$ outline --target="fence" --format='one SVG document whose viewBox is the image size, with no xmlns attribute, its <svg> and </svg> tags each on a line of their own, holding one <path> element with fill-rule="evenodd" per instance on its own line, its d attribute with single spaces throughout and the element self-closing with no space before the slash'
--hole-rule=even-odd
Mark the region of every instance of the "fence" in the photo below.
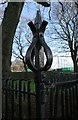
<svg viewBox="0 0 78 120">
<path fill-rule="evenodd" d="M 34 91 L 35 88 L 33 87 L 35 87 L 33 83 L 31 81 L 19 80 L 7 80 L 4 86 L 3 87 L 3 120 L 11 120 L 9 119 L 14 120 L 16 119 L 19 120 L 17 119 L 22 120 L 22 119 L 25 120 L 23 119 L 31 118 L 31 114 L 32 106 L 31 108 L 32 101 L 32 99 L 34 104 L 35 102 L 35 97 L 36 95 Z M 32 87 L 31 85 L 32 83 Z"/>
<path fill-rule="evenodd" d="M 59 72 L 49 71 L 48 73 L 47 71 L 46 78 L 44 79 L 52 81 L 53 83 L 60 82 L 71 81 L 77 79 L 78 79 L 78 74 L 77 73 L 69 72 Z"/>
<path fill-rule="evenodd" d="M 32 80 L 33 81 L 27 80 L 12 80 L 8 79 L 3 87 L 3 115 L 2 120 L 28 120 L 38 118 L 36 108 L 37 107 L 36 104 L 37 100 L 36 102 L 35 82 Z M 78 118 L 78 84 L 78 80 L 71 81 L 61 82 L 60 81 L 55 83 L 51 82 L 47 82 L 46 81 L 44 90 L 45 92 L 45 120 L 50 120 L 48 119 L 56 120 L 61 119 L 68 120 L 66 119 L 77 120 Z M 41 84 L 43 84 L 42 82 Z"/>
<path fill-rule="evenodd" d="M 51 66 L 53 59 L 52 53 L 50 49 L 47 45 L 44 39 L 44 35 L 45 29 L 48 23 L 49 22 L 45 21 L 42 22 L 40 11 L 37 11 L 37 12 L 34 24 L 33 25 L 32 21 L 28 23 L 29 26 L 33 34 L 33 39 L 31 44 L 28 49 L 26 53 L 26 57 L 25 58 L 27 66 L 34 72 L 34 80 L 31 81 L 24 78 L 25 79 L 11 79 L 3 80 L 3 86 L 2 84 L 3 90 L 2 98 L 3 96 L 3 110 L 2 119 L 5 120 L 28 120 L 32 119 L 41 120 L 44 118 L 46 120 L 56 120 L 61 119 L 68 120 L 66 119 L 77 120 L 78 118 L 78 94 L 78 82 L 77 78 L 74 82 L 73 80 L 69 81 L 69 79 L 65 81 L 63 80 L 60 83 L 61 79 L 58 80 L 59 76 L 57 74 L 57 80 L 54 80 L 55 78 L 51 76 L 51 78 L 46 80 L 45 78 L 44 80 L 44 72 L 48 71 Z M 41 57 L 41 49 L 43 55 L 45 53 L 46 58 L 46 62 L 44 65 L 44 57 Z M 42 48 L 44 49 L 42 51 L 41 47 Z M 64 79 L 66 77 L 62 78 Z"/>
</svg>

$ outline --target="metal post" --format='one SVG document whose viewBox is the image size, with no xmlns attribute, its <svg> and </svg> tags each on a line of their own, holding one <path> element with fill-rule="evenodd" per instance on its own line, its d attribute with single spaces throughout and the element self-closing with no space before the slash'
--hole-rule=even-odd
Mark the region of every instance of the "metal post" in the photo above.
<svg viewBox="0 0 78 120">
<path fill-rule="evenodd" d="M 51 67 L 52 61 L 52 53 L 50 49 L 47 45 L 44 40 L 44 36 L 43 36 L 47 22 L 45 21 L 42 22 L 41 18 L 40 11 L 37 11 L 37 12 L 34 24 L 31 22 L 28 24 L 31 29 L 31 30 L 33 34 L 33 39 L 31 44 L 26 53 L 26 62 L 29 68 L 34 71 L 35 80 L 36 88 L 36 109 L 37 115 L 36 119 L 38 120 L 42 120 L 40 119 L 45 118 L 45 96 L 43 81 L 42 76 L 42 72 L 46 71 Z M 41 56 L 40 51 L 43 55 L 44 57 L 44 51 L 47 59 L 46 62 L 45 66 L 44 64 L 44 58 L 43 56 L 43 61 L 41 61 Z M 35 64 L 34 61 L 34 57 L 35 59 Z"/>
<path fill-rule="evenodd" d="M 37 94 L 36 99 L 36 104 L 37 108 L 36 109 L 38 118 L 36 119 L 38 120 L 39 119 L 40 120 L 41 118 L 45 118 L 45 104 L 40 101 L 44 101 L 42 96 L 43 96 L 44 96 L 44 92 L 43 95 L 42 94 L 42 92 L 44 89 L 44 87 L 41 83 L 42 79 L 42 75 L 40 69 L 39 71 L 38 69 L 37 74 L 35 74 L 35 78 L 36 90 L 36 96 Z M 36 57 L 35 58 L 35 65 L 39 70 L 39 67 L 43 67 L 44 63 L 44 53 L 43 48 L 40 44 L 38 40 L 38 44 L 36 44 L 35 53 Z M 37 11 L 37 12 L 34 24 L 35 24 L 36 29 L 39 30 L 42 23 L 41 14 L 40 16 L 40 11 Z"/>
</svg>

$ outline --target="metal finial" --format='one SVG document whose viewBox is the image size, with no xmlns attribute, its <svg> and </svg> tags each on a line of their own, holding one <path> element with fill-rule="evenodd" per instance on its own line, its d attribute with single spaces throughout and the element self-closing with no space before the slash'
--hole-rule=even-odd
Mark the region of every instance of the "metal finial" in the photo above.
<svg viewBox="0 0 78 120">
<path fill-rule="evenodd" d="M 29 68 L 35 72 L 36 71 L 46 71 L 51 67 L 52 61 L 53 60 L 52 53 L 50 49 L 47 45 L 44 39 L 44 34 L 43 36 L 46 27 L 48 23 L 49 22 L 44 21 L 42 22 L 40 11 L 37 11 L 37 12 L 34 24 L 31 22 L 28 24 L 30 27 L 33 34 L 33 39 L 31 44 L 27 51 L 26 56 L 26 62 Z M 42 68 L 40 65 L 39 55 L 41 47 L 45 48 L 44 49 L 44 52 L 46 56 L 47 60 L 46 59 L 46 63 Z M 35 64 L 34 61 L 34 57 L 35 59 Z"/>
<path fill-rule="evenodd" d="M 38 10 L 36 16 L 34 24 L 37 29 L 39 29 L 42 23 L 41 13 L 40 10 Z"/>
</svg>

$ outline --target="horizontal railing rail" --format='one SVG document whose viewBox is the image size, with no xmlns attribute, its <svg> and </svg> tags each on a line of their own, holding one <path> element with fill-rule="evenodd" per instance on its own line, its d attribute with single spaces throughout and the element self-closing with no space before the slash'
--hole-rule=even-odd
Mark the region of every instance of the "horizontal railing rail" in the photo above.
<svg viewBox="0 0 78 120">
<path fill-rule="evenodd" d="M 3 104 L 2 102 L 3 108 L 3 120 L 16 120 L 14 119 L 21 120 L 26 120 L 35 119 L 37 117 L 36 108 L 36 99 L 35 84 L 34 80 L 26 80 L 22 79 L 22 80 L 15 79 L 13 80 L 9 79 L 5 81 L 4 79 L 3 84 L 3 88 L 2 86 L 3 92 L 2 96 L 3 98 Z M 50 120 L 48 119 L 55 120 L 63 119 L 65 120 L 69 119 L 74 120 L 72 119 L 77 120 L 78 118 L 78 84 L 78 78 L 76 81 L 76 79 L 71 81 L 59 82 L 53 83 L 51 79 L 51 81 L 44 81 L 39 84 L 45 85 L 44 89 L 45 93 L 45 120 Z"/>
</svg>

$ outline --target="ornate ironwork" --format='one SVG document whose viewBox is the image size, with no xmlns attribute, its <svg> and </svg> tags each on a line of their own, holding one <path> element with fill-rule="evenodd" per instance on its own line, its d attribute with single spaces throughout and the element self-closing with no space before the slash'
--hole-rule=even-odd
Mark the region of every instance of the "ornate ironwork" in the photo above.
<svg viewBox="0 0 78 120">
<path fill-rule="evenodd" d="M 40 14 L 38 10 L 37 13 L 37 15 L 35 20 L 35 24 L 34 24 L 31 22 L 28 23 L 29 27 L 30 27 L 33 34 L 33 39 L 31 44 L 27 51 L 26 56 L 26 62 L 29 68 L 35 72 L 40 71 L 46 71 L 51 67 L 53 56 L 52 58 L 52 53 L 50 49 L 46 43 L 44 39 L 44 35 L 45 29 L 48 23 L 47 21 L 43 21 L 41 24 L 41 20 L 38 18 L 40 18 Z M 41 48 L 41 45 L 44 49 L 44 50 L 46 57 L 47 61 L 46 59 L 46 63 L 42 68 L 40 65 L 38 61 L 39 61 L 39 52 Z M 34 57 L 35 59 L 35 64 L 34 61 Z M 38 64 L 39 65 L 36 64 L 37 62 Z"/>
<path fill-rule="evenodd" d="M 34 24 L 31 22 L 28 23 L 29 27 L 30 27 L 33 34 L 33 39 L 31 44 L 27 51 L 26 56 L 26 62 L 29 68 L 34 71 L 35 84 L 36 88 L 35 86 L 36 90 L 36 108 L 37 116 L 37 120 L 42 120 L 40 119 L 45 118 L 45 111 L 44 113 L 45 107 L 45 90 L 43 81 L 44 81 L 43 73 L 42 72 L 46 71 L 51 67 L 53 56 L 52 58 L 52 53 L 50 49 L 46 43 L 44 39 L 44 35 L 45 29 L 48 23 L 47 21 L 43 21 L 42 23 L 42 21 L 40 13 L 40 11 L 37 11 L 37 13 Z M 44 58 L 42 62 L 41 60 L 40 62 L 41 57 L 42 57 L 40 53 L 41 49 L 42 50 L 43 56 L 44 57 L 44 52 L 46 56 L 47 61 L 46 59 L 46 64 L 44 65 Z M 43 47 L 43 51 L 42 49 Z M 43 65 L 41 65 L 42 63 Z"/>
</svg>

